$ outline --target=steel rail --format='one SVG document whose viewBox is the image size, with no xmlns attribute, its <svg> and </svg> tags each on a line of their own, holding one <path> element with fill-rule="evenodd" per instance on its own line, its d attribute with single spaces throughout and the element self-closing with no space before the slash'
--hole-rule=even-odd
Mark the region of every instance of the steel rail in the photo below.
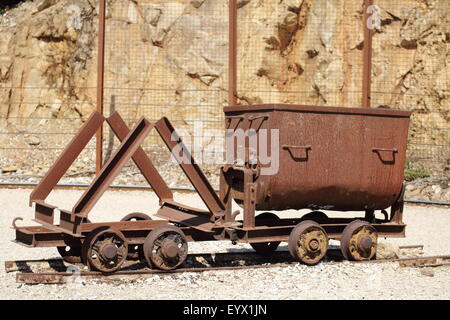
<svg viewBox="0 0 450 320">
<path fill-rule="evenodd" d="M 205 261 L 209 263 L 229 263 L 229 262 L 246 260 L 263 262 L 266 263 L 267 258 L 271 258 L 273 260 L 292 259 L 288 250 L 275 251 L 271 256 L 264 256 L 253 251 L 235 252 L 203 253 L 198 253 L 188 254 L 187 264 L 201 263 Z M 52 258 L 50 259 L 27 260 L 5 261 L 5 269 L 6 273 L 33 269 L 31 267 L 51 268 L 57 269 L 67 267 L 67 265 L 78 265 L 74 264 L 65 263 L 62 258 Z M 399 246 L 399 250 L 423 249 L 424 245 L 407 245 L 405 246 Z M 329 253 L 339 253 L 340 249 L 337 247 L 330 247 L 328 250 Z M 128 265 L 129 267 L 133 265 Z"/>
<path fill-rule="evenodd" d="M 31 188 L 37 186 L 37 183 L 29 182 L 24 182 L 10 183 L 0 182 L 0 188 L 18 188 L 16 187 Z M 449 202 L 422 200 L 405 199 L 404 202 L 407 203 L 420 204 L 433 205 L 446 206 L 450 206 L 450 202 Z M 134 190 L 152 190 L 154 189 L 148 186 L 128 185 L 112 185 L 109 187 L 113 189 Z M 62 183 L 56 185 L 55 188 L 62 189 L 85 188 L 89 186 L 86 184 L 80 184 Z M 194 193 L 195 189 L 191 187 L 170 187 L 171 191 L 181 192 Z M 217 189 L 213 189 L 217 192 L 220 191 Z"/>
<path fill-rule="evenodd" d="M 20 272 L 16 274 L 16 282 L 27 284 L 66 284 L 70 282 L 76 282 L 78 277 L 86 279 L 106 281 L 113 280 L 124 280 L 124 276 L 127 276 L 127 280 L 131 280 L 134 277 L 140 278 L 157 274 L 160 275 L 170 275 L 184 273 L 188 272 L 195 273 L 210 271 L 226 271 L 252 269 L 265 269 L 279 267 L 284 267 L 302 264 L 299 262 L 292 262 L 286 262 L 269 264 L 249 265 L 210 267 L 203 267 L 183 268 L 167 271 L 153 269 L 147 270 L 125 270 L 116 272 L 112 274 L 106 274 L 95 271 L 83 271 L 78 273 L 68 272 L 44 272 L 40 273 Z M 440 256 L 418 257 L 395 259 L 387 259 L 351 262 L 355 264 L 364 263 L 399 263 L 401 267 L 433 267 L 450 266 L 450 255 Z M 330 262 L 333 263 L 341 263 L 339 262 Z"/>
<path fill-rule="evenodd" d="M 50 265 L 64 267 L 63 259 L 8 261 L 5 262 L 5 272 L 23 271 L 16 274 L 16 280 L 18 283 L 33 284 L 63 284 L 75 281 L 77 276 L 86 279 L 101 280 L 106 281 L 113 280 L 124 280 L 124 275 L 128 281 L 134 277 L 140 278 L 157 274 L 166 275 L 170 275 L 188 272 L 193 272 L 195 273 L 209 271 L 238 270 L 283 267 L 300 264 L 292 259 L 288 251 L 283 250 L 277 251 L 269 257 L 262 256 L 254 252 L 233 252 L 210 254 L 193 254 L 189 255 L 191 262 L 199 259 L 203 259 L 210 265 L 198 267 L 186 267 L 170 271 L 165 271 L 153 269 L 122 270 L 112 274 L 106 274 L 94 271 L 82 271 L 78 273 L 56 271 L 58 272 L 41 272 L 35 273 L 31 271 L 31 265 L 40 266 Z M 380 263 L 397 262 L 403 267 L 437 267 L 450 265 L 450 256 L 446 255 L 440 256 L 413 257 L 392 259 L 386 259 L 352 262 L 355 263 Z M 211 262 L 216 263 L 236 262 L 242 259 L 249 259 L 259 260 L 260 264 L 241 265 L 233 265 L 211 266 Z M 400 249 L 408 249 L 423 248 L 423 245 L 409 245 L 400 247 Z M 329 251 L 334 252 L 339 252 L 339 248 L 330 248 Z M 330 263 L 338 263 L 342 260 L 335 260 L 331 259 Z M 268 257 L 272 261 L 267 261 Z M 134 265 L 129 265 L 128 269 Z"/>
<path fill-rule="evenodd" d="M 236 263 L 239 261 L 244 261 L 257 263 L 286 262 L 286 259 L 293 262 L 292 258 L 288 250 L 281 250 L 273 253 L 270 257 L 259 254 L 253 251 L 235 252 L 205 253 L 199 253 L 189 254 L 185 263 L 185 265 L 191 266 L 194 265 L 201 265 L 205 268 L 205 264 L 210 266 L 219 264 Z M 30 271 L 34 268 L 40 268 L 57 269 L 65 268 L 70 265 L 78 266 L 85 266 L 81 264 L 75 264 L 65 263 L 62 258 L 55 258 L 52 259 L 5 261 L 5 269 L 6 273 L 20 271 Z M 124 267 L 122 271 L 140 266 L 142 263 L 138 261 L 132 261 Z"/>
</svg>

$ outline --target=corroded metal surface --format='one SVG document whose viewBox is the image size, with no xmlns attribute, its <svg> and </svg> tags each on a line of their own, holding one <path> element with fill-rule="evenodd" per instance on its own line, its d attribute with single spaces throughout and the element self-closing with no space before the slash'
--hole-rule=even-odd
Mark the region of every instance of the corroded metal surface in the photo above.
<svg viewBox="0 0 450 320">
<path fill-rule="evenodd" d="M 341 250 L 344 257 L 348 260 L 360 261 L 373 259 L 376 255 L 378 235 L 374 227 L 365 221 L 355 220 L 346 226 L 342 234 L 341 241 Z"/>
<path fill-rule="evenodd" d="M 183 232 L 177 227 L 170 225 L 162 226 L 155 229 L 150 232 L 144 243 L 144 255 L 147 262 L 150 267 L 153 266 L 162 270 L 172 270 L 183 264 L 187 257 L 188 253 L 188 246 L 186 238 Z"/>
<path fill-rule="evenodd" d="M 83 262 L 91 268 L 91 269 L 107 273 L 113 272 L 119 269 L 126 260 L 128 252 L 128 242 L 125 236 L 121 232 L 107 227 L 94 230 L 87 238 L 85 242 L 83 242 L 82 255 Z"/>
<path fill-rule="evenodd" d="M 392 206 L 396 201 L 402 189 L 410 112 L 396 110 L 355 108 L 282 105 L 255 105 L 243 107 L 224 107 L 227 127 L 236 130 L 256 130 L 259 138 L 261 130 L 279 130 L 279 171 L 273 175 L 261 175 L 255 178 L 257 193 L 255 197 L 256 210 L 317 209 L 348 211 L 382 210 Z M 231 166 L 225 173 L 228 182 L 233 189 L 233 198 L 245 204 L 245 180 L 238 166 Z M 248 152 L 248 145 L 241 144 L 236 147 L 242 147 Z M 257 167 L 265 167 L 259 162 Z"/>
<path fill-rule="evenodd" d="M 291 255 L 297 260 L 308 265 L 314 265 L 320 262 L 326 255 L 328 248 L 328 237 L 326 231 L 317 223 L 309 219 L 298 224 L 292 231 L 290 235 L 288 244 Z"/>
</svg>

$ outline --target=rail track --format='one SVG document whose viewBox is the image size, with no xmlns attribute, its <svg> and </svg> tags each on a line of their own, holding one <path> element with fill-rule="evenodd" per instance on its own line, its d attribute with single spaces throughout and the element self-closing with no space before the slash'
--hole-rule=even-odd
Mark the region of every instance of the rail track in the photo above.
<svg viewBox="0 0 450 320">
<path fill-rule="evenodd" d="M 36 260 L 5 261 L 5 272 L 16 272 L 16 282 L 26 284 L 67 284 L 75 279 L 90 280 L 96 280 L 106 282 L 113 281 L 132 280 L 151 276 L 156 274 L 164 276 L 189 272 L 199 272 L 225 270 L 235 270 L 284 267 L 299 264 L 291 256 L 288 251 L 281 250 L 275 252 L 269 256 L 263 256 L 254 252 L 232 252 L 209 254 L 190 254 L 182 268 L 170 271 L 165 271 L 147 268 L 145 263 L 140 261 L 130 261 L 120 270 L 112 274 L 104 274 L 100 272 L 90 271 L 82 264 L 69 264 L 60 259 Z M 423 245 L 400 246 L 402 258 L 392 259 L 384 259 L 355 262 L 351 263 L 377 263 L 396 262 L 402 267 L 434 267 L 450 265 L 450 255 L 432 256 L 410 256 L 407 250 L 423 250 Z M 339 249 L 331 246 L 323 263 L 341 263 L 343 259 Z"/>
</svg>

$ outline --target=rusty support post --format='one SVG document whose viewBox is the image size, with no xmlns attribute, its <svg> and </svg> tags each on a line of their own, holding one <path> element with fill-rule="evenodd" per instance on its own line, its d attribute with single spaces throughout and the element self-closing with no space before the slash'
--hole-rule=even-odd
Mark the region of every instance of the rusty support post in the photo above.
<svg viewBox="0 0 450 320">
<path fill-rule="evenodd" d="M 219 192 L 221 201 L 222 201 L 225 206 L 225 222 L 231 222 L 233 221 L 232 216 L 232 205 L 231 188 L 226 181 L 225 172 L 224 174 L 224 169 L 223 166 L 220 170 L 220 188 Z"/>
<path fill-rule="evenodd" d="M 173 195 L 171 191 L 157 170 L 153 165 L 151 161 L 142 148 L 143 147 L 139 147 L 132 157 L 133 160 L 147 181 L 153 189 L 159 198 L 161 203 L 167 201 L 173 200 Z M 130 131 L 122 117 L 117 113 L 117 112 L 113 112 L 110 117 L 106 119 L 112 130 L 121 142 L 126 138 Z"/>
<path fill-rule="evenodd" d="M 228 100 L 229 105 L 237 105 L 237 0 L 230 0 L 229 3 L 229 79 L 228 96 Z"/>
<path fill-rule="evenodd" d="M 362 106 L 365 108 L 371 108 L 371 82 L 372 60 L 372 45 L 373 29 L 369 28 L 368 24 L 370 17 L 368 10 L 370 6 L 373 6 L 373 0 L 364 0 L 364 4 L 363 8 L 364 12 L 363 17 L 364 38 L 363 61 L 363 84 L 362 92 L 363 90 Z"/>
<path fill-rule="evenodd" d="M 44 201 L 59 181 L 86 146 L 98 130 L 102 125 L 105 119 L 103 116 L 96 112 L 94 112 L 84 124 L 78 133 L 73 137 L 71 141 L 66 147 L 62 153 L 33 191 L 30 196 L 30 207 L 34 201 L 40 200 Z"/>
<path fill-rule="evenodd" d="M 225 213 L 225 206 L 211 185 L 201 169 L 189 152 L 182 140 L 178 135 L 170 122 L 167 118 L 164 117 L 155 123 L 155 127 L 161 137 L 166 145 L 172 153 L 181 168 L 211 213 L 211 220 L 222 217 Z M 180 153 L 181 150 L 182 156 Z"/>
<path fill-rule="evenodd" d="M 244 212 L 243 227 L 246 229 L 251 229 L 255 227 L 256 193 L 257 184 L 254 181 L 253 171 L 249 168 L 245 168 L 244 171 Z"/>
<path fill-rule="evenodd" d="M 104 64 L 105 42 L 105 31 L 106 9 L 106 0 L 99 0 L 99 14 L 98 18 L 99 22 L 98 29 L 98 53 L 97 76 L 97 112 L 103 116 L 104 92 Z M 98 174 L 101 170 L 103 159 L 103 127 L 100 127 L 96 134 L 96 173 Z"/>
<path fill-rule="evenodd" d="M 103 158 L 104 158 L 103 161 L 104 162 L 108 161 L 111 156 L 114 146 L 114 132 L 111 127 L 109 131 L 108 141 L 108 145 L 106 151 L 106 153 Z M 115 95 L 111 95 L 110 102 L 109 114 L 110 118 L 114 113 L 115 115 L 115 103 L 116 97 Z"/>
</svg>

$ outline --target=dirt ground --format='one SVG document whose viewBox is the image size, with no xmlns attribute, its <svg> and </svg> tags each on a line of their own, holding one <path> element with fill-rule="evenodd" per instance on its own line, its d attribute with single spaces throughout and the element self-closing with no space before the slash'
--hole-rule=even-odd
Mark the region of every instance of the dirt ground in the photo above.
<svg viewBox="0 0 450 320">
<path fill-rule="evenodd" d="M 191 273 L 167 276 L 154 276 L 133 282 L 125 280 L 114 284 L 97 283 L 90 281 L 68 285 L 24 285 L 15 283 L 15 273 L 5 273 L 4 264 L 5 260 L 36 259 L 59 257 L 55 248 L 41 248 L 29 249 L 11 242 L 14 238 L 14 231 L 10 228 L 12 220 L 18 216 L 25 218 L 18 225 L 32 225 L 33 209 L 28 206 L 28 198 L 31 190 L 9 189 L 0 189 L 1 214 L 0 237 L 0 299 L 190 299 L 346 299 L 450 299 L 450 267 L 440 267 L 431 269 L 401 268 L 396 264 L 358 264 L 342 263 L 338 264 L 322 263 L 313 267 L 298 265 L 277 268 L 231 271 L 211 271 L 197 274 Z M 450 254 L 450 209 L 445 207 L 406 206 L 404 219 L 407 224 L 407 237 L 403 239 L 380 239 L 380 242 L 389 242 L 397 245 L 424 244 L 424 254 Z M 90 214 L 90 219 L 95 222 L 118 220 L 126 214 L 135 211 L 154 214 L 158 207 L 158 200 L 153 193 L 146 191 L 108 191 Z M 189 243 L 189 252 L 223 252 L 236 249 L 246 249 L 251 250 L 249 245 L 241 244 L 234 246 L 229 242 Z M 71 209 L 82 191 L 57 190 L 50 195 L 48 202 L 64 209 Z M 200 199 L 191 194 L 176 194 L 176 200 L 188 205 L 202 207 Z M 285 217 L 298 216 L 299 212 L 287 211 L 279 215 Z M 342 215 L 342 213 L 328 213 L 332 215 Z M 345 214 L 353 217 L 354 212 Z"/>
</svg>

